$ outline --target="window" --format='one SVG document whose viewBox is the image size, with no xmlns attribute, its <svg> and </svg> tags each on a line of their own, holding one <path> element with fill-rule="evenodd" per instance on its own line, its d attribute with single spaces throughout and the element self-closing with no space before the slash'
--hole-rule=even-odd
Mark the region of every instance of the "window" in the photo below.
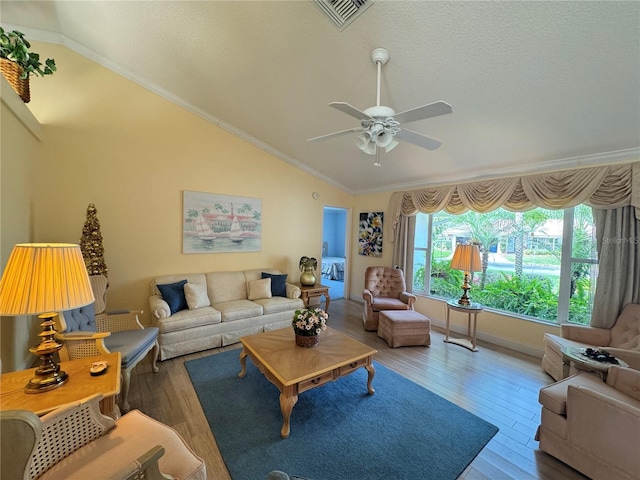
<svg viewBox="0 0 640 480">
<path fill-rule="evenodd" d="M 414 292 L 436 297 L 459 298 L 462 293 L 463 272 L 453 270 L 448 266 L 457 243 L 477 243 L 482 253 L 482 271 L 472 273 L 471 299 L 487 307 L 541 320 L 560 323 L 567 321 L 582 324 L 589 324 L 597 274 L 597 265 L 595 231 L 591 208 L 581 205 L 567 210 L 547 210 L 539 208 L 525 212 L 512 212 L 502 209 L 483 214 L 473 212 L 457 215 L 440 212 L 431 215 L 418 214 L 416 220 L 413 281 Z"/>
</svg>

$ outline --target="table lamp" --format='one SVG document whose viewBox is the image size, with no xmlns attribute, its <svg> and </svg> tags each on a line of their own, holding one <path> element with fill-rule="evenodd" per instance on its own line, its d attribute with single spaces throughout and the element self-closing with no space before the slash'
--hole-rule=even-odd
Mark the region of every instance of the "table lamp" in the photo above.
<svg viewBox="0 0 640 480">
<path fill-rule="evenodd" d="M 35 375 L 25 387 L 25 393 L 41 393 L 61 386 L 69 379 L 67 375 L 54 360 L 54 355 L 62 346 L 55 338 L 54 319 L 59 311 L 63 311 L 87 305 L 95 301 L 81 251 L 78 245 L 68 244 L 56 244 L 33 243 L 15 245 L 11 253 L 0 281 L 0 315 L 7 316 L 39 315 L 42 320 L 41 344 L 28 350 L 42 359 L 42 365 L 36 369 Z"/>
<path fill-rule="evenodd" d="M 470 272 L 482 271 L 481 256 L 478 245 L 472 245 L 474 244 L 463 245 L 459 244 L 456 247 L 450 266 L 452 269 L 464 271 L 464 282 L 461 288 L 462 288 L 464 293 L 458 301 L 458 304 L 468 306 L 471 304 L 468 294 L 469 289 L 471 288 L 469 282 Z"/>
</svg>

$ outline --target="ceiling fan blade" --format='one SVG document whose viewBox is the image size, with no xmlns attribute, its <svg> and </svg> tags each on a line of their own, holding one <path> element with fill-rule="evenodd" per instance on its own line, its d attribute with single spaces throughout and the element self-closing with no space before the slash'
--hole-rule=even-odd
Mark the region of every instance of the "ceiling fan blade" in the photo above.
<svg viewBox="0 0 640 480">
<path fill-rule="evenodd" d="M 395 114 L 394 119 L 401 124 L 438 116 L 452 113 L 452 106 L 443 101 L 439 101 Z"/>
<path fill-rule="evenodd" d="M 359 120 L 368 119 L 372 118 L 370 116 L 347 103 L 341 102 L 333 102 L 328 105 L 347 114 Z"/>
<path fill-rule="evenodd" d="M 361 132 L 366 130 L 360 127 L 350 129 L 336 132 L 316 137 L 308 139 L 307 141 L 313 141 L 324 140 L 345 135 L 348 134 L 356 132 Z"/>
<path fill-rule="evenodd" d="M 425 136 L 416 132 L 404 129 L 400 129 L 395 135 L 395 138 L 408 142 L 429 150 L 435 150 L 441 146 L 442 142 Z"/>
</svg>

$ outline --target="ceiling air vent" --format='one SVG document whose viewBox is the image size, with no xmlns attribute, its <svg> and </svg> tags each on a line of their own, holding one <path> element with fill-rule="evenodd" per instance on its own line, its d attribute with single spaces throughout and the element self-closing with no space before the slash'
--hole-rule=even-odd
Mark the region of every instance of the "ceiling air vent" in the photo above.
<svg viewBox="0 0 640 480">
<path fill-rule="evenodd" d="M 334 25 L 341 31 L 351 23 L 373 3 L 373 0 L 314 0 L 314 2 L 329 18 Z"/>
</svg>

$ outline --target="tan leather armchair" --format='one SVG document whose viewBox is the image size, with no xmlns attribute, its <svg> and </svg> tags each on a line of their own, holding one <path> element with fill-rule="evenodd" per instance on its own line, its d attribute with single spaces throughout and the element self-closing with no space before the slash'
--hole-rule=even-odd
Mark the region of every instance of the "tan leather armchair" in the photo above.
<svg viewBox="0 0 640 480">
<path fill-rule="evenodd" d="M 364 304 L 363 321 L 365 330 L 372 331 L 377 331 L 379 320 L 379 312 L 385 310 L 413 310 L 416 296 L 406 291 L 406 286 L 403 271 L 399 269 L 383 266 L 370 266 L 365 271 L 365 280 L 363 294 Z"/>
<path fill-rule="evenodd" d="M 539 401 L 542 406 L 541 423 L 536 434 L 540 449 L 574 468 L 594 480 L 638 480 L 640 476 L 640 371 L 613 365 L 609 370 L 606 383 L 597 376 L 585 372 L 581 372 L 541 389 L 539 393 Z"/>
<path fill-rule="evenodd" d="M 206 480 L 206 465 L 190 448 L 175 430 L 135 410 L 128 413 L 116 421 L 99 413 L 100 394 L 81 401 L 68 404 L 40 418 L 30 411 L 18 410 L 0 412 L 2 455 L 2 474 L 14 479 L 87 479 L 91 478 L 168 480 L 173 479 Z"/>
<path fill-rule="evenodd" d="M 544 355 L 542 361 L 542 368 L 556 380 L 560 380 L 576 372 L 575 368 L 565 365 L 562 353 L 562 347 L 606 347 L 606 351 L 625 362 L 633 369 L 640 370 L 640 304 L 627 304 L 622 310 L 612 329 L 604 329 L 581 325 L 561 324 L 561 336 L 545 333 L 544 338 Z"/>
</svg>

